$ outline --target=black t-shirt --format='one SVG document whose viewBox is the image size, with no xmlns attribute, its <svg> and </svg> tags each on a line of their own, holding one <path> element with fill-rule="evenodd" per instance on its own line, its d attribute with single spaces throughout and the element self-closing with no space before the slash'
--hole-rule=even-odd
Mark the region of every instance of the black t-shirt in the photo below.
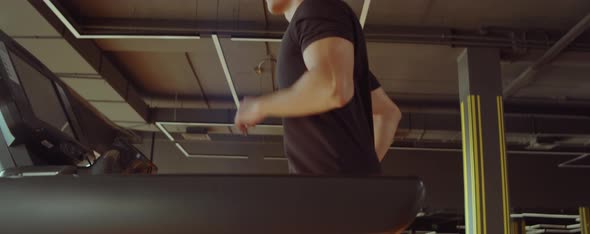
<svg viewBox="0 0 590 234">
<path fill-rule="evenodd" d="M 318 40 L 329 37 L 339 37 L 354 43 L 354 95 L 351 101 L 341 108 L 320 114 L 302 117 L 288 118 L 283 119 L 284 131 L 285 153 L 289 160 L 290 172 L 300 174 L 340 174 L 367 175 L 380 173 L 380 166 L 374 147 L 373 123 L 370 92 L 380 86 L 369 70 L 365 40 L 361 25 L 353 10 L 345 3 L 340 0 L 304 0 L 296 11 L 283 38 L 278 59 L 278 79 L 280 88 L 287 88 L 294 84 L 307 70 L 303 57 L 303 52 L 309 45 Z"/>
</svg>

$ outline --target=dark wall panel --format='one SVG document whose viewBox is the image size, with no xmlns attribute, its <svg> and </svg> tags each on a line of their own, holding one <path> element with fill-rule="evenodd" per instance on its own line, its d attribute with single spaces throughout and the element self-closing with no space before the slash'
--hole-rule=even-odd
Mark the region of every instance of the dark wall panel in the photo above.
<svg viewBox="0 0 590 234">
<path fill-rule="evenodd" d="M 509 176 L 511 203 L 513 208 L 533 208 L 537 209 L 552 208 L 576 208 L 582 205 L 590 205 L 590 169 L 576 168 L 559 168 L 557 165 L 572 158 L 571 156 L 511 155 L 509 159 Z"/>
<path fill-rule="evenodd" d="M 462 159 L 460 153 L 448 152 L 401 151 L 391 151 L 383 162 L 383 170 L 386 175 L 397 176 L 418 176 L 423 180 L 426 190 L 425 208 L 437 210 L 440 209 L 462 211 L 463 207 L 463 186 Z"/>
</svg>

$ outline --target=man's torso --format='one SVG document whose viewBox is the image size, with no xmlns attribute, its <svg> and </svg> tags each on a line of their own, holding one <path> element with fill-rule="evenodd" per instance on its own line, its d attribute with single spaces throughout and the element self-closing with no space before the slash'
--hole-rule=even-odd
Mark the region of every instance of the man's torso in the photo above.
<svg viewBox="0 0 590 234">
<path fill-rule="evenodd" d="M 291 171 L 302 174 L 377 174 L 381 171 L 374 147 L 371 103 L 368 79 L 368 65 L 365 42 L 361 27 L 355 14 L 346 4 L 339 0 L 306 0 L 297 9 L 283 38 L 278 61 L 278 79 L 280 88 L 287 88 L 294 84 L 307 70 L 303 57 L 303 52 L 307 37 L 315 37 L 310 40 L 336 36 L 344 38 L 354 43 L 355 52 L 354 83 L 355 93 L 351 101 L 344 107 L 324 113 L 310 116 L 284 119 L 284 133 L 285 151 L 290 163 Z"/>
</svg>

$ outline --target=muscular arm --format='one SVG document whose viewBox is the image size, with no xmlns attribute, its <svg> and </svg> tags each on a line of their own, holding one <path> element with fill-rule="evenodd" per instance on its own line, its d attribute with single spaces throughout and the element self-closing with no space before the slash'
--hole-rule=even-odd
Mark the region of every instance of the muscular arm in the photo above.
<svg viewBox="0 0 590 234">
<path fill-rule="evenodd" d="M 382 88 L 378 88 L 371 92 L 373 114 L 375 147 L 379 161 L 383 160 L 394 139 L 395 133 L 402 116 L 401 112 L 397 106 L 388 96 Z"/>
<path fill-rule="evenodd" d="M 258 98 L 259 109 L 264 116 L 281 117 L 293 117 L 311 115 L 326 112 L 346 105 L 352 98 L 354 94 L 353 74 L 354 64 L 354 48 L 352 43 L 345 39 L 337 37 L 329 37 L 314 42 L 305 49 L 303 55 L 305 64 L 308 71 L 293 85 L 289 88 L 281 90 L 272 94 L 264 96 Z"/>
</svg>

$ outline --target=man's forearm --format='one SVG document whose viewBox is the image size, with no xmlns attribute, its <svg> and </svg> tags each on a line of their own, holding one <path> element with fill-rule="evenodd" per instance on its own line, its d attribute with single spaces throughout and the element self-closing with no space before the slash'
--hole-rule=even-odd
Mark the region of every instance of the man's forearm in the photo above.
<svg viewBox="0 0 590 234">
<path fill-rule="evenodd" d="M 382 161 L 394 141 L 394 137 L 401 119 L 401 115 L 392 112 L 387 114 L 373 115 L 374 126 L 375 146 L 376 152 L 380 162 Z"/>
<path fill-rule="evenodd" d="M 318 76 L 325 76 L 330 74 L 324 74 L 320 72 L 308 71 L 290 88 L 284 89 L 271 94 L 259 97 L 258 102 L 260 110 L 265 116 L 276 117 L 295 117 L 311 115 L 326 112 L 340 107 L 346 104 L 352 97 L 352 95 L 344 95 L 340 89 L 342 87 L 334 87 L 334 83 L 328 79 Z"/>
</svg>

